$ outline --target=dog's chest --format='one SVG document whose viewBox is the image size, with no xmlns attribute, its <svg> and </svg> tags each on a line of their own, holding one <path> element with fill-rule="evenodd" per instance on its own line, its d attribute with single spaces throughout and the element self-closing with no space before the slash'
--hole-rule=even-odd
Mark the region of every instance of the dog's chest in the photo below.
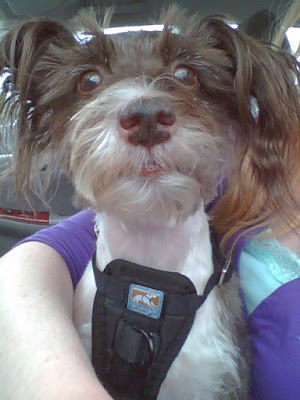
<svg viewBox="0 0 300 400">
<path fill-rule="evenodd" d="M 168 228 L 159 229 L 154 227 L 150 230 L 136 229 L 131 230 L 121 226 L 120 222 L 111 218 L 102 217 L 98 222 L 100 233 L 97 244 L 97 265 L 102 271 L 110 261 L 120 258 L 150 267 L 181 273 L 189 277 L 196 287 L 198 294 L 201 294 L 213 270 L 208 225 L 204 212 L 200 212 L 187 221 L 185 226 L 179 226 L 172 229 Z M 216 289 L 214 289 L 206 301 L 197 312 L 193 326 L 180 352 L 171 367 L 161 387 L 158 399 L 165 400 L 183 399 L 207 400 L 219 398 L 214 395 L 215 389 L 220 383 L 221 377 L 228 368 L 226 353 L 232 345 L 230 339 L 226 339 L 219 329 L 218 324 L 220 308 L 216 303 Z M 92 267 L 89 265 L 76 291 L 75 298 L 75 312 L 74 319 L 80 335 L 89 354 L 91 350 L 91 328 L 92 306 L 96 290 L 94 282 Z"/>
<path fill-rule="evenodd" d="M 98 225 L 100 233 L 97 243 L 97 264 L 99 269 L 103 270 L 108 263 L 115 259 L 123 259 L 149 267 L 161 270 L 173 272 L 178 272 L 190 278 L 199 294 L 202 292 L 209 277 L 213 271 L 209 230 L 207 218 L 203 210 L 201 210 L 181 224 L 177 224 L 173 227 L 163 226 L 148 226 L 144 225 L 132 226 L 125 226 L 116 218 L 101 215 L 98 221 Z"/>
</svg>

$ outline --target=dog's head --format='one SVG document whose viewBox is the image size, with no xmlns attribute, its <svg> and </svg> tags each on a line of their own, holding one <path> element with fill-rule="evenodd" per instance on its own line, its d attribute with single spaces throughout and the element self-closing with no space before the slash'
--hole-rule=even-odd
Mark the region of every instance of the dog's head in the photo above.
<svg viewBox="0 0 300 400">
<path fill-rule="evenodd" d="M 246 166 L 251 170 L 249 184 L 254 179 L 258 185 L 267 184 L 272 190 L 272 175 L 286 176 L 284 155 L 280 151 L 291 145 L 291 137 L 294 133 L 296 115 L 282 104 L 295 89 L 290 75 L 297 72 L 295 62 L 266 45 L 261 44 L 234 30 L 220 17 L 190 18 L 173 6 L 163 18 L 164 29 L 158 33 L 127 33 L 120 35 L 106 35 L 93 14 L 82 13 L 75 30 L 82 30 L 90 35 L 90 40 L 78 41 L 69 27 L 55 21 L 43 20 L 26 22 L 5 36 L 2 42 L 1 57 L 2 66 L 11 69 L 10 89 L 12 93 L 10 100 L 17 99 L 13 115 L 18 118 L 18 177 L 19 187 L 32 176 L 31 171 L 38 165 L 53 160 L 71 176 L 79 196 L 94 208 L 127 217 L 134 215 L 176 221 L 189 215 L 214 197 L 218 182 L 225 172 L 229 187 L 231 178 L 243 184 L 242 173 Z M 290 109 L 299 107 L 295 100 Z M 278 75 L 282 73 L 284 78 L 278 82 Z"/>
</svg>

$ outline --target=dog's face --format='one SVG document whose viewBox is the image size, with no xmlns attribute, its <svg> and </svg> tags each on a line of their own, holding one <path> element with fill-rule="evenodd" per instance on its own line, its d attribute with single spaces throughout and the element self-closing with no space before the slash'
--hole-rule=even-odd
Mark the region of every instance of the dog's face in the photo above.
<svg viewBox="0 0 300 400">
<path fill-rule="evenodd" d="M 76 44 L 68 49 L 50 49 L 36 67 L 36 75 L 44 75 L 43 70 L 48 68 L 49 72 L 37 86 L 38 93 L 36 107 L 41 109 L 39 119 L 37 115 L 34 122 L 39 131 L 53 131 L 53 121 L 62 121 L 59 134 L 63 136 L 56 147 L 55 156 L 73 180 L 78 195 L 97 211 L 104 211 L 126 219 L 136 218 L 172 224 L 189 216 L 212 199 L 216 192 L 220 164 L 225 152 L 228 124 L 232 124 L 230 92 L 221 99 L 215 92 L 215 86 L 232 87 L 232 64 L 223 51 L 212 51 L 201 35 L 197 41 L 186 31 L 174 32 L 171 26 L 164 31 L 153 33 L 130 33 L 109 36 L 97 31 L 87 43 Z M 43 113 L 43 102 L 47 107 Z"/>
<path fill-rule="evenodd" d="M 239 190 L 246 186 L 249 193 L 248 203 L 243 206 L 247 213 L 260 189 L 263 194 L 255 206 L 261 205 L 264 189 L 278 197 L 281 179 L 284 187 L 286 180 L 286 158 L 295 141 L 298 124 L 297 113 L 290 113 L 291 108 L 299 109 L 298 98 L 291 75 L 297 71 L 294 61 L 261 44 L 237 32 L 218 17 L 190 18 L 176 8 L 170 8 L 163 21 L 165 27 L 162 32 L 106 35 L 94 17 L 87 15 L 81 15 L 81 23 L 92 40 L 80 43 L 68 27 L 59 23 L 47 20 L 28 22 L 6 35 L 0 47 L 0 62 L 12 71 L 12 86 L 18 105 L 19 136 L 17 166 L 19 188 L 30 181 L 32 171 L 37 170 L 36 166 L 52 159 L 72 177 L 79 198 L 96 210 L 115 214 L 125 219 L 135 217 L 171 223 L 186 218 L 212 199 L 216 192 L 218 177 L 223 176 L 223 164 L 230 166 L 226 177 L 233 202 L 237 199 Z M 252 115 L 250 107 L 255 98 L 260 114 Z M 284 106 L 287 95 L 291 96 L 292 106 Z M 74 31 L 81 29 L 79 24 Z"/>
<path fill-rule="evenodd" d="M 205 78 L 211 81 L 216 78 L 213 71 L 209 74 L 209 70 L 199 53 L 191 44 L 193 39 L 172 34 L 164 43 L 160 35 L 128 34 L 119 37 L 105 38 L 109 45 L 105 54 L 106 60 L 99 55 L 99 61 L 79 74 L 76 84 L 77 108 L 67 124 L 60 151 L 63 158 L 62 165 L 67 165 L 78 192 L 83 197 L 89 201 L 93 208 L 128 218 L 136 217 L 175 222 L 192 214 L 205 202 L 211 200 L 215 193 L 220 165 L 224 150 L 224 124 L 226 109 L 207 94 L 202 84 L 201 72 L 206 71 Z M 95 42 L 90 42 L 85 50 L 87 56 L 96 49 L 103 38 L 94 38 Z M 226 63 L 225 57 L 220 56 L 219 64 Z M 166 58 L 166 45 L 170 51 Z"/>
</svg>

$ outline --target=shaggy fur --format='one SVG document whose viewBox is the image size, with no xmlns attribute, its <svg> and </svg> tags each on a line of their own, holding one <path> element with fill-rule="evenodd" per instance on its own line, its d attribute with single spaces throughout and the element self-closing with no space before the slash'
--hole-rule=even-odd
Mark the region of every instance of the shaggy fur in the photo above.
<svg viewBox="0 0 300 400">
<path fill-rule="evenodd" d="M 5 87 L 10 90 L 2 110 L 7 121 L 18 119 L 18 133 L 16 155 L 17 189 L 33 188 L 40 166 L 47 164 L 49 176 L 58 165 L 72 178 L 79 202 L 92 207 L 98 213 L 97 222 L 100 234 L 97 244 L 97 265 L 101 270 L 113 259 L 122 258 L 156 268 L 180 272 L 192 280 L 198 293 L 202 292 L 213 269 L 207 216 L 203 208 L 216 196 L 219 180 L 226 181 L 226 192 L 214 209 L 213 225 L 230 238 L 237 228 L 250 226 L 264 204 L 274 209 L 294 201 L 290 191 L 290 171 L 285 166 L 293 159 L 292 168 L 299 164 L 299 101 L 294 79 L 299 73 L 295 59 L 230 28 L 219 15 L 202 19 L 197 16 L 189 18 L 176 7 L 171 7 L 161 21 L 166 25 L 161 33 L 140 33 L 106 36 L 92 13 L 82 13 L 75 23 L 76 31 L 82 29 L 92 37 L 89 41 L 78 42 L 69 26 L 47 19 L 23 22 L 5 35 L 0 46 L 0 61 L 11 73 Z M 241 316 L 237 282 L 234 277 L 227 285 L 214 289 L 198 312 L 191 332 L 162 385 L 158 399 L 212 400 L 247 399 L 248 365 L 240 346 L 247 341 Z M 90 264 L 75 292 L 74 321 L 88 352 L 90 347 L 90 323 L 95 286 Z"/>
<path fill-rule="evenodd" d="M 231 29 L 219 15 L 200 19 L 198 15 L 190 17 L 176 7 L 171 7 L 161 20 L 165 25 L 163 33 L 108 36 L 103 34 L 103 27 L 108 26 L 111 13 L 107 11 L 101 27 L 92 12 L 83 13 L 71 25 L 63 24 L 47 19 L 26 21 L 9 30 L 2 40 L 0 46 L 0 66 L 8 68 L 12 76 L 6 80 L 5 88 L 11 90 L 3 102 L 1 114 L 4 123 L 12 125 L 17 118 L 18 139 L 13 138 L 8 141 L 15 143 L 16 191 L 44 191 L 45 187 L 39 181 L 39 165 L 48 164 L 48 177 L 43 184 L 47 186 L 50 176 L 59 163 L 65 170 L 69 168 L 70 155 L 61 144 L 70 131 L 70 118 L 82 110 L 89 100 L 95 101 L 96 95 L 117 81 L 129 82 L 139 80 L 150 83 L 157 93 L 162 90 L 172 96 L 176 90 L 176 105 L 169 99 L 178 112 L 190 116 L 189 123 L 218 123 L 218 129 L 210 127 L 215 137 L 221 137 L 224 143 L 231 142 L 230 150 L 224 149 L 222 155 L 226 160 L 227 170 L 220 171 L 219 176 L 226 180 L 221 199 L 214 209 L 212 222 L 217 231 L 224 234 L 224 244 L 232 243 L 231 238 L 240 229 L 250 229 L 254 221 L 264 223 L 274 211 L 286 217 L 285 209 L 300 211 L 294 201 L 292 183 L 293 177 L 299 176 L 300 165 L 299 112 L 299 97 L 295 82 L 300 80 L 297 60 L 269 44 L 256 41 L 241 32 Z M 174 68 L 184 64 L 196 74 L 199 85 L 188 91 L 174 79 Z M 86 71 L 95 71 L 101 75 L 101 85 L 93 92 L 84 96 L 78 89 L 78 82 Z M 72 31 L 89 33 L 94 39 L 86 43 L 78 43 Z M 257 118 L 253 118 L 250 107 L 254 98 L 260 110 Z M 174 34 L 174 25 L 180 34 Z"/>
</svg>

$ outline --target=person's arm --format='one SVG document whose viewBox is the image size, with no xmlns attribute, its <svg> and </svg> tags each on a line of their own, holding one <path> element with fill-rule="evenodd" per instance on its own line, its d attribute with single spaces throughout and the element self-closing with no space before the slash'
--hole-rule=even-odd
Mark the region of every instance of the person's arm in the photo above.
<svg viewBox="0 0 300 400">
<path fill-rule="evenodd" d="M 11 251 L 0 260 L 0 386 L 1 400 L 106 400 L 111 399 L 101 386 L 86 355 L 72 322 L 72 312 L 73 290 L 72 283 L 68 269 L 62 257 L 52 248 L 42 243 L 30 242 L 21 245 Z"/>
</svg>

